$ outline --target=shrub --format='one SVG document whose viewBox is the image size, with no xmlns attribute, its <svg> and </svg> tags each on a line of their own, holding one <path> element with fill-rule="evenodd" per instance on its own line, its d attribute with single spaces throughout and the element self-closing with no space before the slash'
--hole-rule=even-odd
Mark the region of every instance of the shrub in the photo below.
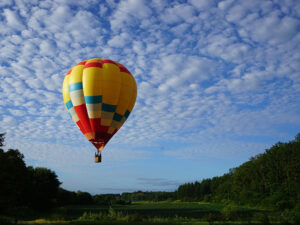
<svg viewBox="0 0 300 225">
<path fill-rule="evenodd" d="M 143 216 L 137 213 L 130 215 L 126 214 L 126 216 L 123 212 L 114 210 L 112 207 L 110 207 L 108 213 L 99 212 L 99 213 L 84 212 L 82 216 L 77 219 L 79 221 L 100 221 L 102 220 L 123 221 L 130 222 L 128 221 L 134 222 L 138 222 L 143 221 Z"/>
<path fill-rule="evenodd" d="M 203 200 L 206 202 L 211 202 L 212 200 L 212 196 L 209 194 L 207 194 L 205 195 Z"/>
<path fill-rule="evenodd" d="M 8 225 L 13 224 L 14 220 L 14 219 L 9 217 L 3 216 L 0 215 L 0 225 Z"/>
<path fill-rule="evenodd" d="M 144 221 L 143 220 L 143 216 L 140 214 L 137 213 L 129 215 L 129 221 L 136 222 Z"/>
<path fill-rule="evenodd" d="M 219 220 L 219 216 L 217 214 L 213 213 L 209 213 L 205 216 L 205 219 L 209 224 L 213 224 L 215 221 Z"/>
<path fill-rule="evenodd" d="M 109 209 L 108 216 L 109 218 L 117 220 L 121 220 L 126 216 L 121 212 L 123 211 L 118 211 L 114 210 L 111 206 Z"/>
<path fill-rule="evenodd" d="M 270 225 L 270 223 L 269 219 L 267 215 L 263 213 L 257 213 L 256 215 L 255 213 L 253 218 L 254 220 L 259 222 L 263 225 Z"/>
<path fill-rule="evenodd" d="M 276 203 L 275 205 L 278 210 L 290 209 L 294 207 L 294 206 L 291 201 L 285 200 L 281 200 L 277 202 Z"/>
<path fill-rule="evenodd" d="M 222 209 L 221 212 L 222 215 L 225 220 L 235 220 L 239 219 L 240 215 L 239 217 L 239 208 L 236 206 L 230 205 L 228 205 Z"/>
<path fill-rule="evenodd" d="M 299 225 L 300 223 L 300 212 L 295 210 L 296 211 L 293 211 L 287 210 L 282 213 L 280 219 L 282 224 L 283 223 L 285 222 L 286 224 Z"/>
<path fill-rule="evenodd" d="M 103 219 L 107 217 L 104 213 L 100 212 L 98 213 L 94 213 L 88 212 L 90 213 L 84 212 L 82 216 L 78 218 L 78 220 L 83 221 L 98 221 Z"/>
</svg>

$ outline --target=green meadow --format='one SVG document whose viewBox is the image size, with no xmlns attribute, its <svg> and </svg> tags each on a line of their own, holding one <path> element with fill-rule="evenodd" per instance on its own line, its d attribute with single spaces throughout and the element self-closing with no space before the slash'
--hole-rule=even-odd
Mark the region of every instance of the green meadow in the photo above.
<svg viewBox="0 0 300 225">
<path fill-rule="evenodd" d="M 244 224 L 293 224 L 295 216 L 288 213 L 278 212 L 271 210 L 255 208 L 200 202 L 182 202 L 178 201 L 168 202 L 153 202 L 142 201 L 134 202 L 129 205 L 113 205 L 109 206 L 93 205 L 74 205 L 58 207 L 46 212 L 40 212 L 28 211 L 25 213 L 20 212 L 18 221 L 5 217 L 1 224 L 17 223 L 20 224 L 104 224 L 171 224 Z"/>
</svg>

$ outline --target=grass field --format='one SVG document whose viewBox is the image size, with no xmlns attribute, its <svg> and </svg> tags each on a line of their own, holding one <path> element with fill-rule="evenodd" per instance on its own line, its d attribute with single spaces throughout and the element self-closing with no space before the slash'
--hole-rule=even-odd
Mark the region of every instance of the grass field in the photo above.
<svg viewBox="0 0 300 225">
<path fill-rule="evenodd" d="M 243 207 L 229 206 L 218 204 L 199 202 L 190 203 L 180 202 L 135 202 L 130 205 L 96 206 L 98 205 L 76 206 L 67 206 L 56 208 L 49 212 L 39 213 L 33 212 L 27 214 L 20 218 L 19 224 L 94 224 L 139 224 L 143 225 L 148 224 L 175 224 L 235 224 L 284 224 L 284 221 L 279 217 L 280 213 L 274 211 Z"/>
</svg>

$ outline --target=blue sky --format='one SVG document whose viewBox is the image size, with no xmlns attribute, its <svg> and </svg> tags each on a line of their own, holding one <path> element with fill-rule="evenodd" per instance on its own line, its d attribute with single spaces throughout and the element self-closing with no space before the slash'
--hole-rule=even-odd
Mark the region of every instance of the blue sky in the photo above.
<svg viewBox="0 0 300 225">
<path fill-rule="evenodd" d="M 65 189 L 88 191 L 92 193 L 118 193 L 126 191 L 147 190 L 173 191 L 180 184 L 224 174 L 277 142 L 292 140 L 300 129 L 300 1 L 285 0 L 222 0 L 153 1 L 139 0 L 89 0 L 85 1 L 69 0 L 0 0 L 0 132 L 6 132 L 6 148 L 17 148 L 24 154 L 27 165 L 47 167 L 55 171 Z M 129 69 L 137 81 L 138 95 L 135 107 L 127 121 L 106 147 L 103 153 L 103 164 L 93 163 L 94 147 L 87 141 L 70 118 L 64 106 L 61 91 L 63 78 L 70 68 L 80 61 L 94 57 L 107 58 L 120 62 Z"/>
</svg>

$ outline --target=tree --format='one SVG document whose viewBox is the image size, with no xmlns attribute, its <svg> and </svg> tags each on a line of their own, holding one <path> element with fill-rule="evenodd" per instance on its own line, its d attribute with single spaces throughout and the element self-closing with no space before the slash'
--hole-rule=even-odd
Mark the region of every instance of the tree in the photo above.
<svg viewBox="0 0 300 225">
<path fill-rule="evenodd" d="M 26 167 L 24 160 L 24 156 L 18 150 L 10 149 L 6 152 L 1 148 L 0 149 L 0 212 L 2 211 L 25 206 L 41 209 L 45 209 L 50 207 L 54 204 L 60 183 L 55 172 L 52 171 L 46 168 L 40 168 Z M 0 146 L 4 146 L 5 134 L 1 133 L 0 136 Z"/>
<path fill-rule="evenodd" d="M 25 201 L 24 196 L 26 196 L 27 178 L 27 169 L 25 164 L 23 160 L 24 156 L 17 150 L 10 149 L 6 152 L 0 149 L 0 204 L 0 211 L 6 209 L 13 207 L 24 205 Z M 0 141 L 2 143 L 4 141 Z"/>
<path fill-rule="evenodd" d="M 56 197 L 56 201 L 57 205 L 61 205 L 59 206 L 66 205 L 77 204 L 77 194 L 75 192 L 66 190 L 62 188 L 59 188 Z"/>
<path fill-rule="evenodd" d="M 1 133 L 0 136 L 0 147 L 3 147 L 4 146 L 5 134 L 6 133 Z M 1 148 L 0 150 L 2 150 Z"/>
<path fill-rule="evenodd" d="M 75 194 L 77 194 L 77 204 L 86 204 L 86 205 L 90 204 L 94 204 L 94 200 L 92 196 L 87 192 L 83 192 L 79 191 Z"/>
<path fill-rule="evenodd" d="M 278 142 L 262 154 L 258 154 L 238 167 L 230 170 L 228 174 L 210 179 L 205 179 L 200 182 L 190 183 L 180 185 L 176 193 L 178 198 L 186 201 L 201 200 L 212 200 L 218 202 L 222 201 L 224 202 L 233 201 L 239 204 L 247 204 L 269 206 L 274 206 L 278 209 L 282 210 L 300 207 L 300 132 L 294 140 L 287 143 Z"/>
<path fill-rule="evenodd" d="M 33 208 L 44 209 L 50 208 L 54 203 L 57 195 L 60 183 L 55 172 L 51 171 L 50 169 L 38 167 L 39 168 L 28 167 L 28 171 L 30 179 L 30 193 L 29 195 L 31 199 L 30 200 L 30 204 Z"/>
</svg>

